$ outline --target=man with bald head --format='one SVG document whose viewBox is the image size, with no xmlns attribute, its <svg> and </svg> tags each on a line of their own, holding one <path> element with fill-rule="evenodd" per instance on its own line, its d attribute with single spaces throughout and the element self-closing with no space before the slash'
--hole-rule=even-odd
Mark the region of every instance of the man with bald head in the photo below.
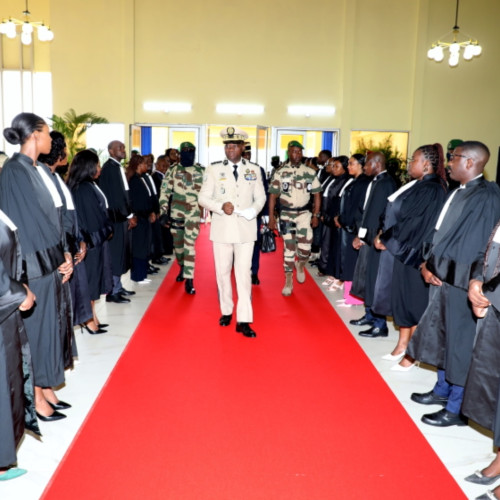
<svg viewBox="0 0 500 500">
<path fill-rule="evenodd" d="M 460 413 L 465 383 L 469 369 L 476 330 L 476 319 L 467 296 L 470 279 L 474 276 L 476 266 L 481 260 L 490 235 L 500 216 L 500 189 L 495 183 L 485 181 L 483 172 L 490 155 L 488 148 L 479 141 L 467 141 L 456 147 L 450 157 L 449 166 L 451 178 L 459 183 L 459 187 L 450 193 L 437 221 L 432 242 L 429 249 L 424 249 L 425 262 L 421 266 L 422 277 L 430 286 L 429 303 L 409 344 L 408 355 L 438 368 L 438 381 L 431 392 L 412 394 L 411 399 L 418 403 L 428 405 L 435 404 L 445 407 L 439 411 L 422 416 L 422 421 L 427 424 L 441 427 L 466 424 L 464 417 Z"/>
<path fill-rule="evenodd" d="M 361 224 L 358 230 L 358 234 L 353 241 L 353 247 L 359 250 L 359 255 L 355 269 L 351 293 L 363 299 L 365 304 L 365 315 L 357 320 L 351 320 L 350 323 L 356 326 L 368 325 L 370 328 L 359 333 L 360 336 L 373 338 L 389 336 L 385 316 L 374 313 L 371 308 L 373 301 L 376 281 L 380 258 L 380 251 L 375 248 L 374 241 L 383 225 L 383 218 L 388 198 L 396 189 L 396 185 L 393 179 L 386 170 L 385 157 L 381 152 L 369 152 L 363 170 L 366 175 L 373 178 L 366 192 Z"/>
<path fill-rule="evenodd" d="M 137 219 L 131 212 L 128 193 L 129 187 L 121 161 L 126 158 L 125 145 L 120 141 L 115 140 L 109 143 L 108 148 L 109 158 L 103 165 L 99 181 L 99 185 L 106 197 L 108 204 L 108 215 L 113 225 L 113 236 L 109 243 L 112 263 L 113 287 L 112 293 L 108 294 L 106 298 L 106 302 L 124 303 L 131 301 L 126 296 L 135 294 L 135 292 L 124 289 L 121 282 L 121 275 L 127 272 L 130 267 L 130 253 L 129 232 L 137 223 Z"/>
</svg>

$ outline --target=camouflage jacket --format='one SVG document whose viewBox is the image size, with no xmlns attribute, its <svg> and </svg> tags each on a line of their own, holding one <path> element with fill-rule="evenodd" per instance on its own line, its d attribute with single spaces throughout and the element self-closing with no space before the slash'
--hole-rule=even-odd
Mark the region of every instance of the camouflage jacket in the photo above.
<svg viewBox="0 0 500 500">
<path fill-rule="evenodd" d="M 186 216 L 195 217 L 200 217 L 200 208 L 198 204 L 198 195 L 203 182 L 204 168 L 198 164 L 189 167 L 185 167 L 180 164 L 176 164 L 167 171 L 161 187 L 160 205 L 162 212 L 166 212 L 170 207 L 170 217 L 174 219 L 184 219 Z"/>
<path fill-rule="evenodd" d="M 276 170 L 269 184 L 269 193 L 280 196 L 280 203 L 282 208 L 298 208 L 305 207 L 309 202 L 312 194 L 321 192 L 321 185 L 314 170 L 301 163 L 298 167 L 294 167 L 289 164 L 283 165 L 280 169 Z"/>
</svg>

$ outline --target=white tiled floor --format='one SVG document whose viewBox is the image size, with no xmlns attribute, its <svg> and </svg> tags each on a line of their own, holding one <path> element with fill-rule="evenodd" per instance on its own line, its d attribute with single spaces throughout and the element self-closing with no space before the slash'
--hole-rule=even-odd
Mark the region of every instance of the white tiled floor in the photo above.
<svg viewBox="0 0 500 500">
<path fill-rule="evenodd" d="M 137 292 L 130 304 L 109 304 L 102 300 L 98 303 L 98 316 L 103 323 L 110 323 L 109 333 L 93 336 L 76 330 L 80 361 L 73 371 L 67 373 L 66 386 L 57 391 L 60 399 L 70 401 L 74 408 L 66 412 L 68 418 L 56 423 L 40 423 L 43 436 L 42 441 L 26 435 L 18 451 L 19 466 L 28 469 L 29 473 L 17 479 L 0 484 L 0 500 L 35 500 L 39 498 L 95 400 L 169 268 L 171 264 L 161 267 L 160 274 L 153 276 L 150 284 L 142 286 L 136 285 L 127 278 L 123 280 L 124 286 Z M 390 333 L 388 338 L 378 339 L 367 339 L 357 336 L 360 327 L 349 327 L 352 333 L 386 382 L 468 497 L 473 498 L 483 493 L 488 488 L 464 482 L 463 477 L 488 464 L 494 456 L 491 437 L 486 431 L 468 427 L 434 428 L 419 422 L 422 414 L 439 410 L 441 407 L 425 407 L 410 401 L 411 392 L 425 392 L 431 389 L 436 379 L 435 372 L 430 369 L 420 368 L 403 373 L 390 371 L 392 363 L 382 360 L 381 356 L 391 351 L 397 340 L 397 333 L 389 323 Z M 363 315 L 363 306 L 347 308 L 336 308 L 339 315 L 347 324 L 349 320 Z M 309 268 L 311 275 L 333 306 L 342 295 L 340 291 L 328 292 L 320 284 L 324 279 L 316 276 L 316 269 Z M 414 460 L 411 449 L 401 449 L 402 460 Z"/>
</svg>

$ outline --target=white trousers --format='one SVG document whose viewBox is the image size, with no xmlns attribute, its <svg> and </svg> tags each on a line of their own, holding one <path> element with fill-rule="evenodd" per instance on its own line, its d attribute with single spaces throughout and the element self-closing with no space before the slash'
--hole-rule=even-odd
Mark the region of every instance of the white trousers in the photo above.
<svg viewBox="0 0 500 500">
<path fill-rule="evenodd" d="M 213 248 L 220 307 L 222 315 L 232 315 L 234 306 L 231 279 L 231 272 L 234 264 L 234 268 L 238 299 L 236 311 L 236 322 L 252 323 L 253 319 L 253 312 L 251 298 L 251 267 L 254 244 L 254 242 L 229 244 L 213 242 Z"/>
</svg>

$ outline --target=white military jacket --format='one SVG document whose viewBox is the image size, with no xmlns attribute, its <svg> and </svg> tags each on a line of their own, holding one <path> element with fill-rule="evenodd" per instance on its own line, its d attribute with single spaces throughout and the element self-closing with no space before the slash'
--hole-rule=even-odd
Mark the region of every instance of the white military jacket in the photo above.
<svg viewBox="0 0 500 500">
<path fill-rule="evenodd" d="M 260 212 L 266 202 L 266 196 L 259 166 L 242 158 L 238 163 L 238 181 L 235 180 L 233 172 L 233 164 L 227 160 L 210 164 L 206 169 L 203 183 L 198 200 L 199 204 L 212 212 L 210 239 L 215 242 L 222 243 L 245 243 L 255 241 L 257 237 L 256 219 L 248 220 L 236 214 L 226 215 L 222 209 L 223 203 L 230 202 L 234 205 L 235 211 L 241 211 L 250 207 L 255 209 L 256 214 Z"/>
</svg>

